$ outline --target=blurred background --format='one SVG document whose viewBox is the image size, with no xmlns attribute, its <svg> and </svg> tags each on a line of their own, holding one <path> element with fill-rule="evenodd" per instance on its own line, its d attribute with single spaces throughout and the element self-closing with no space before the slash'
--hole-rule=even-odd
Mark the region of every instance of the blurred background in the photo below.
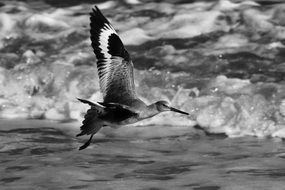
<svg viewBox="0 0 285 190">
<path fill-rule="evenodd" d="M 135 82 L 139 96 L 149 104 L 162 98 L 191 113 L 191 117 L 178 121 L 183 125 L 190 125 L 189 120 L 211 132 L 220 132 L 235 136 L 247 134 L 258 136 L 271 136 L 284 128 L 285 105 L 284 94 L 284 71 L 285 5 L 280 1 L 231 1 L 227 0 L 213 1 L 142 1 L 136 0 L 114 1 L 94 1 L 90 0 L 78 1 L 56 0 L 38 1 L 31 0 L 21 1 L 1 1 L 0 7 L 0 118 L 18 118 L 41 119 L 64 121 L 80 121 L 87 107 L 77 101 L 76 97 L 97 101 L 101 99 L 96 68 L 96 59 L 91 49 L 89 35 L 89 13 L 93 4 L 97 5 L 109 19 L 120 35 L 133 60 L 135 68 Z M 177 126 L 176 116 L 171 118 Z M 155 122 L 162 122 L 162 118 L 156 118 Z"/>
<path fill-rule="evenodd" d="M 170 189 L 188 189 L 244 189 L 282 189 L 284 185 L 280 179 L 284 179 L 285 172 L 280 166 L 285 157 L 282 141 L 285 135 L 285 2 L 280 0 L 257 0 L 251 1 L 231 0 L 213 0 L 209 1 L 195 0 L 168 0 L 164 1 L 136 0 L 105 1 L 85 0 L 24 0 L 20 1 L 0 0 L 0 129 L 2 161 L 6 169 L 0 175 L 12 175 L 1 180 L 7 189 L 21 189 L 21 187 L 39 189 L 53 188 L 58 189 L 68 189 L 69 183 L 65 180 L 74 179 L 69 189 L 95 189 L 85 181 L 97 179 L 99 170 L 104 175 L 96 189 L 133 189 L 134 185 L 140 184 L 143 189 L 168 189 L 160 185 L 159 180 L 170 180 L 168 184 Z M 98 6 L 117 31 L 131 56 L 135 67 L 135 83 L 139 97 L 148 104 L 161 99 L 168 100 L 173 106 L 191 113 L 187 117 L 172 113 L 163 113 L 151 119 L 135 124 L 132 128 L 128 127 L 116 130 L 104 129 L 96 136 L 105 147 L 90 146 L 96 154 L 85 153 L 72 157 L 70 153 L 77 149 L 78 141 L 72 137 L 78 131 L 84 114 L 88 107 L 77 101 L 76 97 L 98 102 L 102 99 L 99 87 L 95 56 L 92 51 L 89 30 L 89 13 L 94 5 Z M 92 169 L 87 167 L 96 164 L 90 160 L 99 158 L 101 165 Z M 47 164 L 54 163 L 46 173 L 39 171 Z M 106 181 L 115 171 L 114 180 L 106 186 Z M 20 176 L 28 171 L 30 177 L 28 181 Z M 231 184 L 231 179 L 238 177 L 238 185 Z M 62 181 L 55 180 L 52 175 L 55 171 Z M 117 170 L 108 167 L 110 163 L 116 163 Z M 137 168 L 132 171 L 139 164 L 147 166 L 147 169 Z M 38 175 L 42 181 L 37 184 L 33 182 Z M 190 178 L 198 183 L 184 184 Z M 17 162 L 11 161 L 23 156 L 28 156 Z M 208 176 L 209 184 L 203 181 L 203 176 Z M 173 176 L 179 177 L 179 181 L 171 181 Z M 126 165 L 126 171 L 116 172 Z M 190 175 L 193 167 L 198 170 Z M 76 167 L 86 171 L 80 173 Z M 36 166 L 29 161 L 34 159 Z M 107 154 L 106 149 L 114 152 Z M 20 174 L 15 176 L 10 173 L 16 173 Z"/>
</svg>

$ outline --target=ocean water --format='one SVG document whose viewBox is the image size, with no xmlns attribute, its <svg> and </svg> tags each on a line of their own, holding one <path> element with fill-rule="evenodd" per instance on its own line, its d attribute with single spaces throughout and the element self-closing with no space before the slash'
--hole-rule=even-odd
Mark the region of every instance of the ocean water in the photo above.
<svg viewBox="0 0 285 190">
<path fill-rule="evenodd" d="M 78 1 L 51 0 L 39 1 L 32 0 L 18 1 L 0 0 L 0 155 L 0 177 L 1 189 L 187 189 L 204 190 L 227 189 L 283 189 L 285 172 L 283 165 L 285 155 L 283 138 L 285 137 L 285 45 L 285 2 L 276 0 L 234 1 L 223 0 L 217 1 L 154 1 L 142 0 L 102 1 L 94 2 L 90 0 Z M 189 117 L 173 113 L 164 113 L 133 125 L 117 129 L 105 128 L 94 136 L 94 141 L 89 148 L 83 151 L 78 151 L 78 147 L 87 139 L 75 138 L 84 114 L 88 107 L 77 101 L 76 97 L 97 101 L 101 100 L 96 67 L 96 59 L 90 46 L 89 31 L 89 13 L 95 3 L 110 21 L 119 34 L 131 56 L 135 67 L 135 83 L 139 97 L 148 104 L 161 99 L 169 101 L 173 106 L 190 113 Z"/>
<path fill-rule="evenodd" d="M 77 132 L 75 124 L 66 123 L 62 124 L 44 121 L 28 121 L 18 120 L 8 121 L 2 120 L 0 135 L 1 146 L 0 153 L 0 176 L 1 189 L 91 189 L 138 190 L 165 189 L 170 190 L 174 189 L 213 190 L 225 189 L 240 190 L 246 189 L 279 190 L 284 189 L 285 170 L 284 166 L 285 152 L 283 141 L 275 139 L 259 139 L 251 137 L 228 138 L 224 135 L 207 135 L 198 130 L 190 130 L 185 127 L 149 126 L 137 130 L 131 134 L 125 134 L 126 129 L 121 128 L 110 131 L 105 128 L 101 134 L 96 136 L 89 148 L 82 151 L 76 150 L 86 139 L 77 140 L 74 136 Z M 184 135 L 173 132 L 172 136 L 162 136 L 158 131 L 184 131 Z"/>
</svg>

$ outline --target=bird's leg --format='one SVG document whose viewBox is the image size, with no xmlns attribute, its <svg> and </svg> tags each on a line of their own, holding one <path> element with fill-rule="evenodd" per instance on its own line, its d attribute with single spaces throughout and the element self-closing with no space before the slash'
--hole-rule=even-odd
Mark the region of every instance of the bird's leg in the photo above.
<svg viewBox="0 0 285 190">
<path fill-rule="evenodd" d="M 87 142 L 78 149 L 81 150 L 82 150 L 88 147 L 89 146 L 94 135 L 95 134 L 92 134 Z"/>
</svg>

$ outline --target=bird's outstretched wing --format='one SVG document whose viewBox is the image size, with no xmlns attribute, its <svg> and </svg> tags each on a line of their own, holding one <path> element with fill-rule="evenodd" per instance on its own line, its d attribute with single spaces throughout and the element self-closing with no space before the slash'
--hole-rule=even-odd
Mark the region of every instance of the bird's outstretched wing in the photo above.
<svg viewBox="0 0 285 190">
<path fill-rule="evenodd" d="M 100 87 L 104 98 L 104 102 L 114 102 L 118 103 L 125 104 L 128 100 L 136 98 L 133 75 L 133 65 L 129 55 L 124 46 L 117 33 L 109 22 L 104 16 L 99 9 L 95 6 L 90 14 L 90 28 L 92 46 L 97 59 L 97 66 L 100 83 Z"/>
</svg>

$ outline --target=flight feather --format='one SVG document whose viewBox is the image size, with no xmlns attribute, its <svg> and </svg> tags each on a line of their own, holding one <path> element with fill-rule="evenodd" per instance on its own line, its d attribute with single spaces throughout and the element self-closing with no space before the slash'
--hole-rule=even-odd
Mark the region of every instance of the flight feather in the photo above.
<svg viewBox="0 0 285 190">
<path fill-rule="evenodd" d="M 123 44 L 117 33 L 113 27 L 110 23 L 103 15 L 99 9 L 95 6 L 90 14 L 90 21 L 91 19 L 90 28 L 92 46 L 97 59 L 97 66 L 100 83 L 100 87 L 104 98 L 104 102 L 113 102 L 120 103 L 124 104 L 128 100 L 136 98 L 134 83 L 133 72 L 133 64 L 128 53 Z"/>
</svg>

